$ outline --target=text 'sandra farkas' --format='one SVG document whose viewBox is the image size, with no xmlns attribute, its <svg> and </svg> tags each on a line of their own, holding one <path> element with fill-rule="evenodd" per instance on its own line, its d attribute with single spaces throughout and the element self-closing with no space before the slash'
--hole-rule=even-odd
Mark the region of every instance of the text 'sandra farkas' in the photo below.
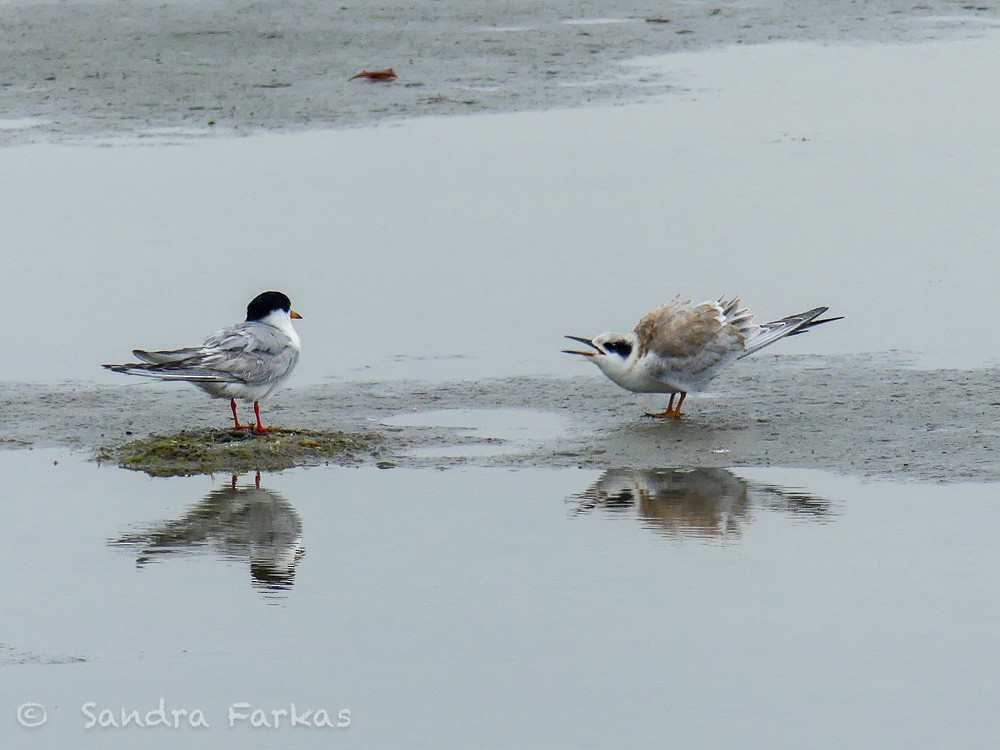
<svg viewBox="0 0 1000 750">
<path fill-rule="evenodd" d="M 334 711 L 321 708 L 298 707 L 293 701 L 284 706 L 272 707 L 260 707 L 244 701 L 237 701 L 230 704 L 224 716 L 212 716 L 211 712 L 199 708 L 169 707 L 163 697 L 155 707 L 145 709 L 127 706 L 113 707 L 101 706 L 92 700 L 81 705 L 81 713 L 84 718 L 84 729 L 160 728 L 179 729 L 186 727 L 195 728 L 211 728 L 217 726 L 233 728 L 242 726 L 258 729 L 314 728 L 347 729 L 351 724 L 352 718 L 350 708 L 344 708 Z"/>
</svg>

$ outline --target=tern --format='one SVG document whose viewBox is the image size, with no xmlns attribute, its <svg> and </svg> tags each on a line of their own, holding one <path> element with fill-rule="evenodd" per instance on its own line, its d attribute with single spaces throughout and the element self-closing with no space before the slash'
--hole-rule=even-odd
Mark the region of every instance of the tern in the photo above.
<svg viewBox="0 0 1000 750">
<path fill-rule="evenodd" d="M 299 360 L 301 341 L 290 320 L 303 317 L 291 309 L 290 299 L 282 292 L 268 291 L 260 294 L 249 303 L 245 322 L 225 328 L 209 336 L 202 346 L 171 350 L 157 351 L 133 350 L 132 354 L 142 362 L 101 365 L 111 371 L 169 381 L 188 382 L 202 389 L 214 398 L 229 398 L 235 428 L 261 432 L 273 429 L 261 423 L 259 402 L 279 387 L 290 375 Z M 240 424 L 237 412 L 237 399 L 253 402 L 256 425 Z"/>
<path fill-rule="evenodd" d="M 731 364 L 785 337 L 802 333 L 816 326 L 842 318 L 818 318 L 829 309 L 820 307 L 768 323 L 758 324 L 749 310 L 740 306 L 739 298 L 723 299 L 696 304 L 676 299 L 645 315 L 630 334 L 605 333 L 593 338 L 570 336 L 566 338 L 585 344 L 593 350 L 562 350 L 567 353 L 585 357 L 598 366 L 607 377 L 624 389 L 639 393 L 670 393 L 667 410 L 646 416 L 679 418 L 687 392 L 703 390 L 707 383 Z"/>
</svg>

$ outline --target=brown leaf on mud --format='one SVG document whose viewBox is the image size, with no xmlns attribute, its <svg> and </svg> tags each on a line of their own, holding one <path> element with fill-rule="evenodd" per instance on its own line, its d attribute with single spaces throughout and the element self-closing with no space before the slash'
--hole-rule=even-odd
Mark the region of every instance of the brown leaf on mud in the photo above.
<svg viewBox="0 0 1000 750">
<path fill-rule="evenodd" d="M 378 70 L 363 70 L 350 78 L 349 80 L 353 80 L 359 78 L 363 78 L 374 81 L 379 80 L 391 80 L 396 79 L 397 75 L 392 67 Z"/>
</svg>

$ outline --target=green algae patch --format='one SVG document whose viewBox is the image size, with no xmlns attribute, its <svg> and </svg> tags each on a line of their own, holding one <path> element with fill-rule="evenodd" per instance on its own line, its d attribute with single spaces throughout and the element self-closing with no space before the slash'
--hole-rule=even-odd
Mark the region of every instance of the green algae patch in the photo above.
<svg viewBox="0 0 1000 750">
<path fill-rule="evenodd" d="M 245 429 L 187 431 L 166 435 L 154 435 L 116 447 L 101 448 L 96 457 L 98 461 L 116 462 L 123 468 L 144 472 L 152 476 L 179 476 L 220 473 L 241 473 L 249 471 L 276 471 L 294 467 L 333 463 L 349 465 L 376 458 L 384 438 L 381 434 L 373 432 L 358 433 L 279 429 L 260 433 Z"/>
</svg>

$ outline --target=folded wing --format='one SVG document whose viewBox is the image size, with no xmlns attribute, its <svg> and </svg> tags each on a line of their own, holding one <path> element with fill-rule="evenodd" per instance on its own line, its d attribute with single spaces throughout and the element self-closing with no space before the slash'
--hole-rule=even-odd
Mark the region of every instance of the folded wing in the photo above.
<svg viewBox="0 0 1000 750">
<path fill-rule="evenodd" d="M 640 355 L 647 352 L 654 354 L 668 368 L 677 368 L 696 378 L 736 358 L 743 352 L 745 343 L 758 329 L 750 312 L 744 308 L 740 308 L 738 299 L 724 300 L 696 304 L 674 300 L 647 314 L 634 329 L 639 341 Z"/>
<path fill-rule="evenodd" d="M 241 383 L 250 384 L 265 383 L 284 376 L 293 368 L 299 353 L 285 334 L 270 326 L 254 322 L 248 322 L 224 329 L 208 338 L 202 347 L 175 350 L 153 351 L 136 350 L 132 353 L 142 362 L 103 366 L 113 371 L 165 380 L 176 380 L 197 383 Z"/>
</svg>

